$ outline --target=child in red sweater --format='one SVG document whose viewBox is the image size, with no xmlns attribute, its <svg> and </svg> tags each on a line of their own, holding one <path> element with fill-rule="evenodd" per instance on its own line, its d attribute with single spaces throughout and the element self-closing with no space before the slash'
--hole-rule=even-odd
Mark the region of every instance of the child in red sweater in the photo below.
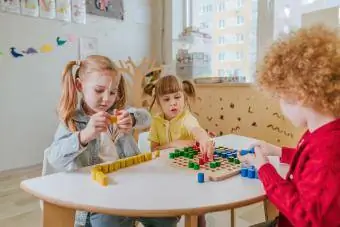
<svg viewBox="0 0 340 227">
<path fill-rule="evenodd" d="M 320 25 L 303 28 L 285 38 L 274 43 L 271 47 L 258 71 L 257 80 L 260 87 L 278 97 L 283 114 L 296 126 L 307 128 L 296 148 L 280 148 L 265 142 L 260 142 L 254 145 L 255 153 L 240 157 L 241 161 L 254 165 L 258 170 L 259 178 L 262 182 L 268 198 L 277 208 L 280 213 L 276 223 L 262 226 L 274 226 L 285 227 L 289 226 L 330 227 L 340 226 L 340 36 L 338 31 L 329 29 Z M 286 178 L 282 178 L 268 160 L 267 156 L 279 156 L 281 162 L 290 164 L 290 169 Z"/>
</svg>

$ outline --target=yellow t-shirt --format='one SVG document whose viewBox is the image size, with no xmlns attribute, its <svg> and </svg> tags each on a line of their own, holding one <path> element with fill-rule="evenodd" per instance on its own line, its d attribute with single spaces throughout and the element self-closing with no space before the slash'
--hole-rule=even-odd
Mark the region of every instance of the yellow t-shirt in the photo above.
<svg viewBox="0 0 340 227">
<path fill-rule="evenodd" d="M 186 110 L 174 118 L 169 121 L 165 119 L 163 114 L 159 114 L 152 117 L 151 127 L 149 134 L 149 141 L 157 143 L 161 146 L 177 140 L 194 140 L 194 137 L 192 133 L 192 129 L 196 127 L 200 127 L 200 126 L 196 118 L 191 114 L 189 110 Z"/>
</svg>

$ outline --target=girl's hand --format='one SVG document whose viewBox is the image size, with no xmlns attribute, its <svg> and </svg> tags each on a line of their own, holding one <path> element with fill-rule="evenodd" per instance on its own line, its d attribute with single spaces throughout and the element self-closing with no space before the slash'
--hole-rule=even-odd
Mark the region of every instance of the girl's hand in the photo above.
<svg viewBox="0 0 340 227">
<path fill-rule="evenodd" d="M 264 141 L 258 141 L 251 145 L 250 148 L 256 148 L 256 147 L 260 148 L 261 152 L 266 156 L 281 156 L 281 148 L 272 144 L 268 143 Z"/>
<path fill-rule="evenodd" d="M 114 113 L 117 117 L 117 125 L 120 132 L 125 133 L 129 133 L 131 131 L 133 122 L 132 119 L 132 118 L 129 112 L 125 110 L 115 110 Z"/>
<path fill-rule="evenodd" d="M 96 138 L 101 132 L 105 132 L 108 130 L 108 126 L 110 123 L 110 115 L 106 112 L 102 111 L 95 114 L 91 116 L 86 128 L 81 131 L 80 132 L 79 136 L 81 145 L 85 145 L 89 142 Z"/>
<path fill-rule="evenodd" d="M 195 143 L 195 141 L 189 140 L 179 140 L 171 142 L 169 147 L 174 148 L 179 148 L 190 147 L 194 145 Z"/>
<path fill-rule="evenodd" d="M 243 163 L 255 166 L 255 167 L 257 170 L 259 169 L 265 164 L 269 162 L 267 155 L 265 155 L 263 150 L 258 146 L 256 146 L 255 148 L 254 146 L 255 154 L 250 154 L 244 155 L 242 156 L 238 154 L 238 159 Z"/>
<path fill-rule="evenodd" d="M 209 138 L 205 138 L 199 141 L 198 141 L 200 146 L 200 150 L 203 154 L 207 154 L 208 158 L 211 160 L 213 159 L 214 149 L 214 145 L 215 147 L 214 141 L 213 139 L 208 137 Z"/>
</svg>

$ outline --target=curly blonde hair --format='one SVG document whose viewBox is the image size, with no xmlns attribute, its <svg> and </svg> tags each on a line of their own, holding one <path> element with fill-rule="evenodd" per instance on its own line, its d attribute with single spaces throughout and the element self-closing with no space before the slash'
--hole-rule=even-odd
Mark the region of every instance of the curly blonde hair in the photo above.
<svg viewBox="0 0 340 227">
<path fill-rule="evenodd" d="M 340 117 L 340 37 L 339 30 L 333 30 L 323 25 L 315 25 L 308 28 L 302 28 L 277 41 L 271 46 L 257 72 L 257 84 L 263 89 L 286 100 L 302 102 L 304 106 L 312 108 L 317 111 L 324 114 L 330 114 L 336 117 Z"/>
</svg>

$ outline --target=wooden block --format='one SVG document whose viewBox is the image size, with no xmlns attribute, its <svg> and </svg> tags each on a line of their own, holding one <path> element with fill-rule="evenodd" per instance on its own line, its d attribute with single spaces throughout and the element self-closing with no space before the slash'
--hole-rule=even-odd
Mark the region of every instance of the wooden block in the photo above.
<svg viewBox="0 0 340 227">
<path fill-rule="evenodd" d="M 147 161 L 152 160 L 152 153 L 150 152 L 146 152 L 145 155 L 145 160 Z"/>
<path fill-rule="evenodd" d="M 111 163 L 110 165 L 109 163 L 109 171 L 110 173 L 115 171 L 116 170 L 115 166 L 116 168 L 115 163 Z"/>
<path fill-rule="evenodd" d="M 111 114 L 110 119 L 111 124 L 116 124 L 117 122 L 117 117 L 113 115 L 112 116 Z"/>
<path fill-rule="evenodd" d="M 116 161 L 115 163 L 114 161 L 115 169 L 115 170 L 119 170 L 121 167 L 121 162 L 120 161 Z"/>
<path fill-rule="evenodd" d="M 102 172 L 106 174 L 107 173 L 109 172 L 109 164 L 105 164 L 101 165 L 102 167 Z"/>
<path fill-rule="evenodd" d="M 138 157 L 139 156 L 134 156 L 133 158 L 133 162 L 135 165 L 140 163 Z"/>
<path fill-rule="evenodd" d="M 140 154 L 136 157 L 138 157 L 138 162 L 140 163 L 144 162 L 144 155 Z"/>
<path fill-rule="evenodd" d="M 134 158 L 133 157 L 129 157 L 128 159 L 127 157 L 127 167 L 132 166 L 134 163 Z"/>
<path fill-rule="evenodd" d="M 94 167 L 91 169 L 91 178 L 94 180 L 96 180 L 96 176 L 97 172 L 101 172 L 101 171 L 97 169 L 99 168 Z"/>
<path fill-rule="evenodd" d="M 120 168 L 125 168 L 126 166 L 126 159 L 121 159 L 120 162 Z"/>
<path fill-rule="evenodd" d="M 156 159 L 158 157 L 160 157 L 160 151 L 158 150 L 155 151 L 155 155 Z"/>
<path fill-rule="evenodd" d="M 108 177 L 102 172 L 97 172 L 96 176 L 96 180 L 99 184 L 103 186 L 107 186 L 108 184 Z"/>
</svg>

